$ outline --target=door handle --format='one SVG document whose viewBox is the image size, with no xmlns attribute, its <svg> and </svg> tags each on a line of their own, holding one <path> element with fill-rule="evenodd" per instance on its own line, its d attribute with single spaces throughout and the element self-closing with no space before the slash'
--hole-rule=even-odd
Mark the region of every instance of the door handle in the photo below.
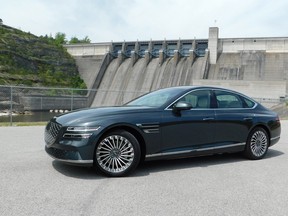
<svg viewBox="0 0 288 216">
<path fill-rule="evenodd" d="M 252 121 L 254 119 L 251 117 L 246 117 L 242 119 L 245 121 Z"/>
</svg>

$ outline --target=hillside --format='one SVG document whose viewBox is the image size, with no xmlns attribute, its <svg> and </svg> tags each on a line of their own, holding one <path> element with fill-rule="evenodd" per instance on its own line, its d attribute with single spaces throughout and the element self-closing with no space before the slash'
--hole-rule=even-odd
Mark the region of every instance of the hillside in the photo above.
<svg viewBox="0 0 288 216">
<path fill-rule="evenodd" d="M 82 88 L 86 88 L 84 81 L 80 78 L 78 70 L 74 60 L 61 45 L 56 45 L 52 38 L 44 37 L 39 37 L 5 25 L 0 25 L 0 85 L 17 85 L 34 86 L 57 87 Z"/>
</svg>

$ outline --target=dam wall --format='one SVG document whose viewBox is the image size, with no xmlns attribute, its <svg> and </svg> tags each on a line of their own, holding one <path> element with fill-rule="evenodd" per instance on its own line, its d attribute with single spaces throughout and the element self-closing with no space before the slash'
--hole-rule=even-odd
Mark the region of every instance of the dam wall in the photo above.
<svg viewBox="0 0 288 216">
<path fill-rule="evenodd" d="M 104 55 L 87 56 L 87 55 L 82 56 L 78 55 L 80 56 L 74 56 L 74 58 L 78 67 L 79 72 L 81 77 L 84 81 L 88 89 L 92 89 L 96 79 L 99 71 L 101 67 L 104 56 Z"/>
<path fill-rule="evenodd" d="M 139 59 L 133 66 L 132 63 L 132 59 L 125 59 L 121 65 L 119 65 L 117 59 L 112 60 L 106 71 L 98 90 L 95 98 L 92 104 L 93 107 L 97 106 L 116 105 L 120 105 L 125 103 L 140 95 L 160 88 L 183 85 L 191 85 L 194 79 L 202 79 L 205 69 L 206 64 L 205 57 L 197 57 L 193 65 L 189 57 L 183 58 L 176 64 L 173 58 L 169 58 L 164 61 L 162 65 L 159 62 L 159 58 L 153 58 L 147 66 L 144 58 Z"/>
<path fill-rule="evenodd" d="M 239 38 L 223 39 L 219 39 L 218 48 L 218 52 L 225 53 L 236 53 L 240 51 L 264 51 L 268 53 L 288 53 L 288 38 L 280 37 L 276 37 L 272 38 Z"/>
<path fill-rule="evenodd" d="M 286 84 L 286 88 L 284 92 L 279 93 L 283 97 L 287 96 L 288 90 L 288 38 L 281 37 L 277 38 L 242 38 L 222 39 L 218 39 L 217 60 L 215 64 L 210 64 L 208 80 L 240 80 L 253 82 L 256 81 L 265 81 L 272 86 L 271 82 L 276 81 L 281 81 Z M 269 95 L 270 88 L 262 89 L 256 90 L 265 94 L 262 95 Z"/>
<path fill-rule="evenodd" d="M 79 57 L 84 56 L 88 57 L 91 56 L 104 56 L 106 53 L 111 51 L 111 48 L 112 44 L 110 43 L 92 43 L 90 44 L 81 44 L 67 45 L 65 46 L 68 52 L 74 57 L 81 56 Z"/>
<path fill-rule="evenodd" d="M 227 88 L 232 90 L 237 91 L 243 94 L 248 95 L 253 98 L 257 100 L 273 100 L 281 98 L 284 98 L 283 93 L 285 93 L 286 89 L 286 82 L 284 81 L 256 81 L 250 82 L 252 81 L 238 80 L 194 80 L 192 85 L 203 86 L 210 86 Z"/>
<path fill-rule="evenodd" d="M 265 81 L 286 81 L 288 77 L 288 53 L 273 53 L 262 51 L 240 51 L 237 53 L 222 53 L 219 55 L 217 63 L 210 68 L 209 75 L 208 79 L 213 80 L 235 80 L 258 81 L 260 80 Z"/>
<path fill-rule="evenodd" d="M 196 85 L 217 86 L 229 88 L 243 93 L 255 98 L 265 98 L 275 100 L 287 97 L 288 87 L 288 38 L 234 38 L 224 39 L 218 38 L 219 30 L 216 26 L 209 29 L 209 39 L 204 39 L 184 40 L 142 41 L 99 43 L 76 45 L 66 45 L 67 50 L 75 59 L 81 76 L 87 85 L 88 89 L 94 89 L 98 92 L 87 96 L 89 105 L 93 106 L 116 105 L 120 105 L 140 95 L 153 90 L 166 87 L 182 85 Z"/>
<path fill-rule="evenodd" d="M 207 76 L 208 64 L 208 54 L 207 50 L 208 44 L 208 40 L 172 40 L 168 41 L 164 40 L 162 41 L 151 41 L 114 43 L 106 44 L 107 43 L 84 45 L 70 45 L 66 46 L 67 50 L 75 59 L 81 76 L 89 89 L 96 89 L 98 92 L 92 91 L 87 96 L 88 103 L 92 106 L 115 105 L 120 105 L 142 94 L 156 89 L 173 86 L 182 85 L 191 85 L 191 79 L 202 79 Z"/>
</svg>

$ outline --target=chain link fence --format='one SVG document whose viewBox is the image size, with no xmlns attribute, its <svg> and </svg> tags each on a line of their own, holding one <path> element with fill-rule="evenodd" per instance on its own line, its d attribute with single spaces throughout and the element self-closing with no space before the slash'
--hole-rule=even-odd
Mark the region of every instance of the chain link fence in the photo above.
<svg viewBox="0 0 288 216">
<path fill-rule="evenodd" d="M 116 105 L 124 102 L 126 96 L 130 99 L 145 93 L 146 92 L 120 91 L 103 90 L 87 89 L 89 90 L 66 88 L 53 88 L 35 87 L 13 86 L 0 86 L 0 125 L 12 125 L 17 122 L 46 122 L 55 115 L 78 109 L 90 107 L 96 95 L 103 100 L 95 106 L 107 105 L 104 101 L 109 99 L 112 105 L 114 100 Z M 272 106 L 280 103 L 282 99 L 255 98 L 258 102 L 263 104 L 268 107 L 272 107 Z M 115 97 L 111 97 L 112 94 Z"/>
<path fill-rule="evenodd" d="M 0 122 L 9 122 L 11 126 L 13 122 L 42 121 L 47 121 L 57 113 L 65 112 L 77 109 L 84 108 L 88 107 L 88 97 L 89 93 L 96 90 L 71 89 L 67 88 L 45 88 L 14 86 L 0 86 Z"/>
<path fill-rule="evenodd" d="M 110 102 L 108 105 L 104 98 L 113 95 L 127 95 L 131 96 L 143 94 L 146 92 L 119 91 L 88 89 L 58 88 L 33 87 L 15 86 L 0 86 L 0 125 L 13 125 L 13 123 L 24 122 L 46 122 L 54 116 L 59 114 L 78 109 L 87 108 L 92 104 L 96 94 L 100 97 L 104 95 L 103 102 L 99 104 L 96 104 L 96 106 L 110 105 L 114 104 L 113 98 L 109 98 Z M 119 106 L 122 101 L 116 101 Z"/>
</svg>

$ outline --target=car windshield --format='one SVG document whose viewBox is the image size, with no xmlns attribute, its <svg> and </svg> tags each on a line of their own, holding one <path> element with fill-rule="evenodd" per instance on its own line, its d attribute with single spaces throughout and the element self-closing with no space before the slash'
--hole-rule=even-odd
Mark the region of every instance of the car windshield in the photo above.
<svg viewBox="0 0 288 216">
<path fill-rule="evenodd" d="M 133 100 L 125 105 L 128 106 L 143 106 L 156 107 L 160 107 L 164 105 L 170 101 L 177 96 L 178 96 L 181 91 L 179 88 L 171 88 L 169 89 L 163 89 L 151 92 Z"/>
</svg>

